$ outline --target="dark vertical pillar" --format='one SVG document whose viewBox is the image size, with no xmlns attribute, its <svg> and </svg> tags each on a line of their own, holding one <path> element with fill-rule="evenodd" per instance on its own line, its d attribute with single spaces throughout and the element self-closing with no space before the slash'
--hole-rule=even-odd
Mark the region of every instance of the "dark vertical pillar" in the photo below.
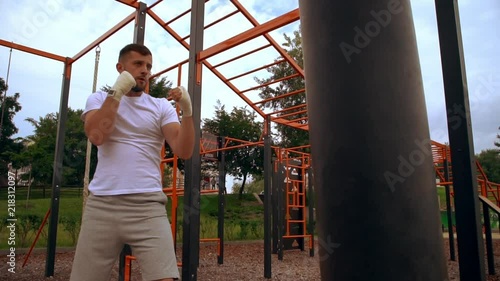
<svg viewBox="0 0 500 281">
<path fill-rule="evenodd" d="M 272 217 L 276 224 L 277 250 L 278 260 L 283 260 L 284 250 L 284 239 L 283 237 L 285 233 L 285 209 L 286 204 L 285 200 L 288 200 L 288 196 L 286 192 L 287 184 L 285 183 L 286 179 L 286 166 L 282 162 L 278 162 L 278 167 L 275 192 L 276 191 L 277 204 L 275 208 L 277 209 L 276 213 L 276 217 Z"/>
<path fill-rule="evenodd" d="M 226 188 L 225 184 L 226 182 L 225 159 L 225 151 L 221 150 L 218 151 L 219 177 L 219 181 L 218 193 L 219 197 L 218 216 L 218 237 L 220 241 L 220 253 L 218 257 L 218 264 L 223 264 L 224 252 L 224 217 L 225 201 L 225 197 L 224 192 Z M 225 139 L 222 135 L 217 138 L 218 142 L 218 149 L 221 149 L 224 147 Z"/>
<path fill-rule="evenodd" d="M 53 169 L 51 209 L 48 234 L 47 253 L 45 273 L 46 278 L 54 275 L 54 269 L 57 239 L 58 218 L 59 212 L 60 191 L 61 183 L 62 183 L 63 169 L 64 144 L 65 136 L 69 94 L 71 75 L 72 64 L 70 62 L 70 58 L 66 58 L 63 75 L 58 122 L 57 129 L 57 135 L 55 152 Z"/>
<path fill-rule="evenodd" d="M 312 240 L 311 242 L 312 246 L 310 250 L 310 256 L 313 257 L 314 255 L 314 223 L 314 201 L 313 180 L 313 174 L 312 169 L 310 166 L 307 170 L 307 179 L 308 191 L 307 189 L 308 197 L 308 233 L 312 235 Z"/>
<path fill-rule="evenodd" d="M 272 227 L 271 223 L 272 219 L 271 190 L 271 178 L 270 178 L 272 166 L 271 151 L 270 120 L 270 116 L 266 116 L 264 123 L 264 132 L 263 136 L 264 146 L 264 278 L 271 278 L 271 243 Z"/>
<path fill-rule="evenodd" d="M 136 16 L 135 25 L 134 29 L 133 42 L 139 44 L 144 44 L 145 32 L 146 12 L 147 4 L 140 2 L 136 12 Z M 119 259 L 119 270 L 118 268 L 119 273 L 118 280 L 121 281 L 125 280 L 125 275 L 131 276 L 131 268 L 129 268 L 129 272 L 125 272 L 125 266 L 126 256 L 132 255 L 132 251 L 130 245 L 125 244 L 120 254 Z M 175 246 L 175 237 L 174 239 L 174 248 Z"/>
<path fill-rule="evenodd" d="M 144 44 L 145 35 L 145 31 L 146 17 L 147 4 L 142 2 L 139 2 L 139 6 L 137 9 L 135 22 L 134 31 L 134 41 L 135 43 Z"/>
<path fill-rule="evenodd" d="M 459 16 L 457 0 L 435 0 L 441 56 L 446 105 L 447 109 L 449 139 L 452 158 L 454 195 L 455 199 L 455 212 L 459 258 L 460 277 L 461 281 L 485 281 L 484 248 L 482 239 L 480 215 L 478 197 L 477 179 L 474 160 L 474 154 L 469 102 Z"/>
<path fill-rule="evenodd" d="M 448 280 L 439 214 L 427 116 L 410 0 L 360 0 L 342 1 L 320 0 L 299 0 L 306 76 L 306 87 L 315 192 L 317 204 L 319 255 L 322 280 L 334 281 L 355 280 L 399 280 L 410 273 L 412 280 Z"/>
<path fill-rule="evenodd" d="M 199 244 L 200 236 L 199 232 L 200 218 L 200 179 L 201 175 L 200 142 L 201 133 L 200 129 L 201 117 L 201 62 L 197 61 L 197 56 L 203 48 L 204 15 L 205 1 L 192 0 L 191 17 L 190 42 L 188 77 L 188 90 L 191 96 L 193 112 L 193 119 L 195 131 L 195 142 L 193 155 L 185 164 L 185 181 L 184 204 L 183 227 L 182 276 L 182 280 L 186 280 L 193 281 L 197 280 L 197 269 L 199 261 Z"/>
<path fill-rule="evenodd" d="M 279 208 L 278 203 L 278 199 L 277 195 L 279 194 L 278 188 L 279 184 L 279 176 L 281 169 L 278 159 L 273 159 L 272 164 L 272 181 L 271 185 L 272 189 L 271 193 L 272 207 L 272 246 L 272 253 L 277 255 L 278 251 L 278 210 Z"/>
<path fill-rule="evenodd" d="M 488 272 L 491 275 L 495 275 L 495 269 L 494 258 L 493 245 L 491 225 L 489 213 L 489 207 L 487 203 L 486 202 L 482 202 L 483 217 L 485 233 L 486 247 L 487 254 Z"/>
<path fill-rule="evenodd" d="M 454 230 L 453 232 L 453 220 L 451 204 L 450 187 L 449 183 L 445 185 L 445 190 L 447 214 L 448 227 L 449 239 L 449 244 L 450 258 L 453 262 L 454 261 L 456 260 L 455 253 Z M 449 182 L 450 180 L 448 159 L 444 159 L 444 174 L 445 182 Z"/>
</svg>

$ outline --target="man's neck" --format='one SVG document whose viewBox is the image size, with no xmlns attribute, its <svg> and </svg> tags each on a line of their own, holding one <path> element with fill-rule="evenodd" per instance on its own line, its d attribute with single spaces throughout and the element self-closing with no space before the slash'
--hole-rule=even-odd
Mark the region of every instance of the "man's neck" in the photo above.
<svg viewBox="0 0 500 281">
<path fill-rule="evenodd" d="M 140 97 L 142 95 L 142 91 L 138 92 L 133 91 L 129 91 L 126 95 L 126 96 L 131 97 Z"/>
</svg>

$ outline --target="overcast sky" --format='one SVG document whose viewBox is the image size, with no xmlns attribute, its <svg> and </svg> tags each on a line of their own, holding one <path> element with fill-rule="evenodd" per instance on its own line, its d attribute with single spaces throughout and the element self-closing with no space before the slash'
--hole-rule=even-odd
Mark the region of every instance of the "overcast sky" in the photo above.
<svg viewBox="0 0 500 281">
<path fill-rule="evenodd" d="M 0 39 L 25 45 L 63 56 L 72 57 L 135 10 L 112 0 L 65 0 L 24 0 L 14 1 L 0 0 L 0 9 L 3 13 L 0 19 Z M 493 146 L 500 123 L 500 75 L 499 71 L 500 59 L 498 48 L 500 44 L 500 5 L 497 0 L 466 1 L 460 0 L 460 7 L 468 86 L 470 97 L 475 153 Z M 20 131 L 16 136 L 24 137 L 33 133 L 33 128 L 24 120 L 29 117 L 37 119 L 49 113 L 58 111 L 61 88 L 63 63 L 13 50 L 8 95 L 12 95 L 18 91 L 21 95 L 20 102 L 23 108 L 15 117 L 15 122 Z M 414 0 L 412 4 L 432 139 L 441 142 L 448 142 L 446 116 L 434 0 Z M 188 58 L 188 52 L 160 27 L 152 18 L 147 17 L 145 44 L 153 51 L 153 74 Z M 97 87 L 114 84 L 117 74 L 115 68 L 118 51 L 133 40 L 133 22 L 101 44 L 101 56 Z M 83 108 L 92 88 L 95 53 L 94 49 L 73 65 L 69 105 L 75 109 Z M 243 101 L 208 70 L 203 69 L 202 118 L 212 117 L 216 100 L 220 99 L 227 108 L 245 105 Z M 298 0 L 239 0 L 261 24 L 298 7 Z M 206 31 L 204 38 L 204 48 L 209 47 L 252 27 L 244 17 L 238 14 Z M 269 63 L 279 55 L 269 47 L 257 55 L 219 68 L 226 78 Z M 163 20 L 167 21 L 189 8 L 192 0 L 164 1 L 153 9 Z M 206 5 L 206 24 L 235 10 L 229 0 L 211 0 Z M 211 58 L 209 62 L 214 64 L 267 43 L 260 38 Z M 190 20 L 188 15 L 170 25 L 181 36 L 188 36 Z M 8 57 L 10 49 L 0 46 L 0 77 L 6 78 Z M 276 41 L 283 42 L 283 33 L 290 34 L 299 27 L 297 22 L 270 33 Z M 234 82 L 241 90 L 255 86 L 252 75 Z M 175 85 L 177 80 L 177 70 L 165 74 Z M 187 65 L 183 67 L 182 84 L 187 85 Z M 266 76 L 266 71 L 261 71 L 254 75 L 262 78 Z M 248 94 L 257 100 L 256 92 Z M 147 5 L 156 1 L 146 0 Z"/>
</svg>

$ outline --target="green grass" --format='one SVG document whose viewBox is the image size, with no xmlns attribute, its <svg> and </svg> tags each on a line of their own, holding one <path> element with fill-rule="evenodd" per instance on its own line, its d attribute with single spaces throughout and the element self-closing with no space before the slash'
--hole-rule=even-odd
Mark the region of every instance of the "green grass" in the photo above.
<svg viewBox="0 0 500 281">
<path fill-rule="evenodd" d="M 229 240 L 263 239 L 263 208 L 252 195 L 245 194 L 240 202 L 238 195 L 230 194 L 225 196 L 224 239 Z M 41 188 L 35 188 L 30 191 L 30 199 L 26 200 L 27 188 L 16 188 L 16 200 L 15 217 L 17 218 L 16 227 L 16 247 L 29 247 L 32 243 L 40 225 L 51 204 L 51 192 L 48 187 L 45 191 L 45 199 Z M 57 246 L 74 246 L 78 234 L 82 208 L 81 188 L 61 188 L 61 194 L 59 202 L 59 219 L 57 241 Z M 218 226 L 218 195 L 202 195 L 200 201 L 200 238 L 216 238 Z M 8 249 L 8 239 L 9 231 L 6 227 L 6 221 L 8 213 L 7 190 L 2 188 L 0 192 L 0 228 L 0 249 Z M 182 243 L 183 197 L 178 197 L 177 220 L 177 241 Z M 48 231 L 48 225 L 45 226 L 35 247 L 46 247 Z M 170 197 L 167 206 L 167 212 L 170 218 L 172 201 Z"/>
</svg>

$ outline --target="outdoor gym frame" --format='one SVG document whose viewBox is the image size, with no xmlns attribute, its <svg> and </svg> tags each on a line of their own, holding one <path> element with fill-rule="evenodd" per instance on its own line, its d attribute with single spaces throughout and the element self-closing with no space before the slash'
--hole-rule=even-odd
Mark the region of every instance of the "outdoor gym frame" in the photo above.
<svg viewBox="0 0 500 281">
<path fill-rule="evenodd" d="M 315 188 L 324 196 L 318 196 L 319 238 L 325 241 L 335 233 L 340 234 L 332 238 L 345 237 L 350 225 L 329 224 L 326 218 L 340 218 L 341 214 L 333 212 L 335 206 L 329 201 L 338 198 L 347 200 L 344 195 L 336 193 L 341 185 L 328 188 L 324 185 L 328 176 L 320 171 L 327 170 L 346 175 L 353 174 L 354 165 L 332 166 L 332 159 L 346 159 L 361 155 L 362 150 L 351 149 L 352 154 L 340 154 L 332 149 L 345 139 L 363 147 L 367 143 L 359 143 L 359 139 L 373 139 L 378 136 L 372 130 L 357 130 L 345 125 L 348 110 L 355 108 L 350 106 L 352 97 L 342 97 L 340 106 L 335 104 L 332 97 L 347 90 L 364 100 L 380 106 L 389 105 L 408 107 L 409 102 L 396 94 L 403 89 L 405 81 L 418 85 L 421 80 L 413 28 L 413 22 L 409 0 L 336 1 L 326 0 L 299 0 L 301 17 L 298 8 L 264 23 L 260 24 L 238 0 L 228 0 L 236 7 L 235 11 L 205 26 L 204 19 L 205 0 L 192 0 L 192 8 L 167 22 L 152 10 L 161 0 L 149 6 L 136 0 L 115 0 L 136 10 L 72 57 L 65 57 L 0 39 L 0 45 L 55 60 L 64 63 L 53 177 L 50 223 L 45 276 L 53 276 L 54 268 L 65 128 L 72 64 L 135 19 L 134 42 L 143 43 L 147 14 L 189 51 L 189 58 L 155 75 L 157 76 L 188 62 L 188 90 L 192 96 L 194 127 L 200 128 L 201 102 L 201 70 L 203 65 L 222 81 L 264 119 L 264 171 L 269 176 L 271 169 L 271 122 L 306 130 L 312 125 L 310 136 L 313 151 L 321 152 L 313 160 Z M 461 281 L 485 280 L 483 244 L 480 225 L 476 175 L 473 165 L 472 135 L 457 0 L 436 0 L 436 7 L 447 109 L 457 105 L 463 107 L 465 114 L 448 111 L 448 119 L 460 120 L 458 129 L 448 126 L 454 172 L 453 183 L 455 195 L 460 272 Z M 253 102 L 245 93 L 289 79 L 304 78 L 304 71 L 268 33 L 300 19 L 302 24 L 305 62 L 308 70 L 307 84 L 309 112 L 305 103 L 266 114 L 259 106 L 271 101 L 305 93 L 305 88 L 273 98 Z M 394 274 L 394 278 L 401 278 L 403 269 L 417 270 L 416 274 L 428 274 L 441 277 L 446 275 L 444 261 L 429 272 L 420 272 L 421 268 L 410 262 L 404 267 L 393 266 L 391 256 L 404 250 L 410 240 L 400 245 L 381 249 L 371 248 L 370 256 L 377 257 L 377 264 L 383 266 L 390 265 L 392 270 L 384 273 L 368 270 L 347 272 L 356 262 L 343 268 L 344 263 L 367 252 L 354 244 L 345 243 L 337 250 L 327 255 L 321 265 L 322 280 L 352 280 L 352 274 Z M 185 197 L 185 203 L 189 206 L 185 210 L 182 280 L 196 280 L 199 255 L 199 237 L 200 155 L 196 152 L 186 164 Z M 339 38 L 340 34 L 352 34 L 352 27 L 365 25 L 371 19 L 361 16 L 351 16 L 361 11 L 364 16 L 375 7 L 383 7 L 396 2 L 407 8 L 403 13 L 392 18 L 399 23 L 389 25 L 375 42 L 347 66 L 331 49 L 345 38 Z M 204 30 L 238 13 L 242 14 L 254 27 L 206 49 L 202 48 Z M 270 47 L 274 48 L 281 59 L 256 69 L 227 78 L 216 68 Z M 295 73 L 284 78 L 246 89 L 239 89 L 231 81 L 281 63 L 290 65 Z M 207 62 L 210 57 L 261 36 L 265 38 L 268 44 L 216 65 Z M 271 196 L 265 196 L 264 277 L 271 278 Z M 378 79 L 396 88 L 380 88 L 389 94 L 378 101 L 365 88 L 340 88 L 331 81 L 346 81 L 353 85 L 374 82 Z M 171 28 L 171 23 L 190 12 L 191 16 L 190 35 L 182 37 Z M 365 67 L 379 66 L 391 55 L 400 61 L 390 63 L 392 77 L 383 76 L 382 71 L 374 71 L 371 76 L 359 71 Z M 438 219 L 433 220 L 421 236 L 411 236 L 421 243 L 410 247 L 419 250 L 419 244 L 431 243 L 439 238 L 433 229 Z M 399 76 L 395 71 L 405 61 L 417 71 L 414 77 L 396 81 Z M 426 116 L 419 115 L 418 128 L 408 133 L 416 138 L 427 138 L 429 131 L 425 126 Z M 422 177 L 421 184 L 430 185 L 431 176 L 422 165 L 415 168 Z M 412 148 L 405 144 L 393 146 L 395 156 L 408 153 Z M 437 212 L 429 197 L 424 197 L 422 205 L 431 208 L 418 214 Z M 397 230 L 389 224 L 386 240 L 399 239 Z M 398 187 L 415 193 L 414 183 L 407 180 Z M 378 194 L 374 194 L 380 204 L 386 203 L 399 205 Z M 394 54 L 381 55 L 381 46 L 398 50 Z M 397 47 L 402 45 L 387 43 L 404 41 L 411 55 Z M 351 137 L 335 139 L 331 123 L 344 130 L 337 131 L 335 137 L 346 135 Z M 265 177 L 265 194 L 270 194 L 271 184 L 269 177 Z M 364 239 L 363 232 L 351 233 L 351 239 Z M 418 87 L 409 91 L 420 97 L 423 90 Z M 369 210 L 367 206 L 357 206 L 357 214 Z M 387 158 L 372 157 L 374 163 L 383 163 Z M 445 258 L 439 250 L 433 258 L 437 261 Z M 420 99 L 416 104 L 421 111 L 426 109 Z M 376 125 L 389 130 L 388 125 L 379 121 Z M 375 143 L 373 147 L 388 149 L 381 143 Z M 401 116 L 401 123 L 408 122 L 408 116 Z M 195 151 L 200 151 L 200 143 L 195 141 Z M 354 119 L 370 118 L 363 113 Z M 200 129 L 194 136 L 200 140 Z M 366 220 L 365 225 L 376 222 Z M 380 238 L 381 231 L 374 233 Z"/>
</svg>

